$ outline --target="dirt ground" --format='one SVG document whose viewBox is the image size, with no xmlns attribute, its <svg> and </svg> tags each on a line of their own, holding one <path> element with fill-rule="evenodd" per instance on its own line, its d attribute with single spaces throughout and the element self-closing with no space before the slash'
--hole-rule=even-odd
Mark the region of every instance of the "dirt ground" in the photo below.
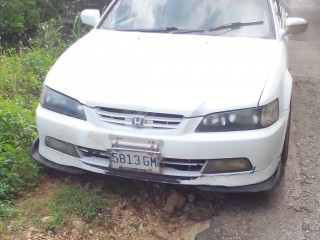
<svg viewBox="0 0 320 240">
<path fill-rule="evenodd" d="M 19 197 L 17 207 L 23 212 L 5 224 L 5 228 L 0 235 L 0 240 L 14 240 L 63 239 L 73 240 L 88 239 L 140 239 L 161 240 L 194 239 L 196 235 L 209 227 L 209 221 L 215 213 L 215 209 L 223 203 L 223 197 L 215 194 L 209 194 L 190 188 L 151 183 L 92 174 L 73 176 L 53 171 L 46 171 L 42 180 L 36 189 Z M 34 207 L 66 185 L 77 184 L 102 186 L 108 196 L 106 207 L 103 211 L 98 210 L 92 219 L 88 219 L 77 216 L 71 216 L 62 226 L 42 228 L 40 224 L 31 219 L 35 210 L 39 216 L 40 221 L 45 222 L 51 217 L 45 209 Z"/>
</svg>

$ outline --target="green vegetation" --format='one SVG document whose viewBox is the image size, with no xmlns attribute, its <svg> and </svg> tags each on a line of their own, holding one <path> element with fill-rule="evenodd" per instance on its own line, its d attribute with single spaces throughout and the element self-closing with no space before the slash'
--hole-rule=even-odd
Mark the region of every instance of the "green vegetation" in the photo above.
<svg viewBox="0 0 320 240">
<path fill-rule="evenodd" d="M 29 40 L 34 38 L 39 30 L 41 30 L 41 24 L 54 18 L 62 28 L 64 38 L 71 36 L 74 28 L 74 19 L 78 12 L 79 12 L 85 8 L 97 8 L 102 10 L 109 4 L 110 0 L 53 0 L 55 1 L 47 0 L 0 0 L 0 34 L 1 32 L 0 46 L 11 47 L 15 47 L 22 42 L 25 46 Z"/>
<path fill-rule="evenodd" d="M 58 227 L 69 221 L 71 216 L 76 216 L 87 221 L 91 221 L 98 211 L 104 210 L 107 203 L 105 199 L 105 195 L 102 191 L 101 187 L 96 186 L 92 186 L 88 184 L 82 185 L 77 183 L 69 185 L 65 185 L 60 189 L 52 192 L 54 193 L 40 200 L 36 200 L 31 198 L 27 201 L 21 207 L 29 209 L 31 214 L 31 221 L 39 228 L 46 229 L 50 229 Z"/>
<path fill-rule="evenodd" d="M 93 217 L 98 209 L 102 209 L 104 205 L 103 196 L 104 195 L 101 187 L 97 186 L 91 186 L 87 184 L 83 186 L 79 184 L 74 185 L 67 185 L 63 188 L 59 190 L 55 196 L 49 199 L 49 205 L 51 209 L 55 212 L 67 213 L 77 215 L 86 219 L 89 219 Z"/>
<path fill-rule="evenodd" d="M 94 7 L 102 9 L 111 1 L 97 0 L 58 0 L 54 1 L 46 0 L 0 0 L 0 221 L 11 218 L 17 213 L 12 204 L 12 200 L 22 192 L 36 185 L 40 179 L 39 170 L 29 156 L 29 150 L 32 142 L 36 136 L 35 117 L 35 112 L 43 81 L 49 69 L 57 58 L 69 45 L 89 30 L 80 23 L 79 13 L 83 8 Z M 62 223 L 64 218 L 62 213 L 52 215 L 52 225 Z M 82 209 L 84 215 L 89 217 L 94 209 Z"/>
<path fill-rule="evenodd" d="M 24 198 L 18 203 L 14 205 L 9 202 L 4 203 L 0 203 L 0 234 L 0 238 L 4 237 L 5 240 L 8 235 L 14 234 L 18 239 L 22 236 L 26 226 L 32 226 L 41 231 L 46 231 L 50 230 L 54 231 L 65 224 L 69 224 L 75 220 L 83 224 L 84 231 L 88 229 L 84 224 L 101 224 L 107 229 L 112 228 L 113 222 L 107 209 L 110 205 L 113 199 L 106 194 L 100 185 L 91 183 L 80 184 L 76 179 L 73 183 L 68 182 L 62 183 L 62 187 L 58 188 L 53 188 L 46 192 L 46 194 L 41 194 L 37 196 L 31 196 Z M 6 227 L 12 218 L 14 219 L 14 224 L 12 224 L 8 233 Z M 1 233 L 6 233 L 2 236 Z M 98 218 L 98 213 L 100 217 Z"/>
<path fill-rule="evenodd" d="M 0 0 L 0 28 L 1 36 L 4 41 L 9 41 L 18 42 L 19 39 L 26 38 L 27 36 L 32 34 L 32 32 L 36 31 L 37 26 L 40 22 L 40 15 L 38 10 L 36 10 L 36 0 L 27 0 L 23 1 L 17 0 Z"/>
<path fill-rule="evenodd" d="M 29 149 L 32 142 L 36 136 L 35 117 L 35 110 L 40 92 L 42 83 L 46 73 L 55 60 L 57 55 L 61 53 L 62 50 L 66 45 L 61 44 L 54 48 L 36 48 L 23 48 L 19 50 L 13 49 L 0 49 L 0 125 L 0 200 L 10 200 L 24 189 L 34 186 L 39 181 L 38 172 L 38 168 L 29 157 Z M 46 38 L 41 38 L 42 42 L 46 42 Z M 0 219 L 3 217 L 0 212 Z"/>
<path fill-rule="evenodd" d="M 14 216 L 20 211 L 18 210 L 11 205 L 11 204 L 7 202 L 5 203 L 1 203 L 0 201 L 0 220 L 4 220 L 9 219 Z"/>
</svg>

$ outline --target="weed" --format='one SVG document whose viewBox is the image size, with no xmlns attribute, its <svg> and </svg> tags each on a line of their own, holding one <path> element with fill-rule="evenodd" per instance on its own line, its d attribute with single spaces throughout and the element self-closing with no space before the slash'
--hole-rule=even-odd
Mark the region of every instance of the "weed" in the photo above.
<svg viewBox="0 0 320 240">
<path fill-rule="evenodd" d="M 66 42 L 63 37 L 63 26 L 59 25 L 55 19 L 51 19 L 47 21 L 40 24 L 38 29 L 37 36 L 37 37 L 31 40 L 30 39 L 31 47 L 32 45 L 34 49 L 43 49 L 47 50 L 58 49 L 64 50 L 67 47 Z"/>
<path fill-rule="evenodd" d="M 48 229 L 53 229 L 57 227 L 61 226 L 66 222 L 67 218 L 66 214 L 64 212 L 58 211 L 60 212 L 55 212 L 50 216 L 46 219 L 40 219 L 42 220 L 42 224 L 41 224 L 43 228 Z"/>
<path fill-rule="evenodd" d="M 56 54 L 58 55 L 62 51 L 51 49 L 51 53 L 42 49 L 35 50 L 25 49 L 17 54 L 14 50 L 10 50 L 3 51 L 0 57 L 0 97 L 7 99 L 19 99 L 28 104 L 34 101 L 38 98 L 42 84 L 46 74 L 56 58 L 55 51 L 60 52 Z"/>
<path fill-rule="evenodd" d="M 38 199 L 33 197 L 29 197 L 31 198 L 26 199 L 20 207 L 20 208 L 25 209 L 27 209 L 28 219 L 39 229 L 44 229 L 47 227 L 46 223 L 47 221 L 50 226 L 52 222 L 53 221 L 49 221 L 49 219 L 44 220 L 46 221 L 41 220 L 45 217 L 49 216 L 51 217 L 48 209 L 46 203 L 45 199 Z"/>
<path fill-rule="evenodd" d="M 15 208 L 14 208 L 10 202 L 0 202 L 0 219 L 1 221 L 9 219 L 15 216 L 16 216 L 19 211 Z"/>
<path fill-rule="evenodd" d="M 28 156 L 28 149 L 31 142 L 35 136 L 35 131 L 33 115 L 32 111 L 22 107 L 16 102 L 12 100 L 5 100 L 0 98 L 0 133 L 1 131 L 0 140 L 0 199 L 12 199 L 15 195 L 19 193 L 20 189 L 33 186 L 37 183 L 38 177 L 38 169 Z"/>
<path fill-rule="evenodd" d="M 74 20 L 73 25 L 72 32 L 72 36 L 74 40 L 77 40 L 83 36 L 89 31 L 89 27 L 82 24 L 81 21 L 80 17 L 80 13 L 78 13 Z"/>
<path fill-rule="evenodd" d="M 105 209 L 106 201 L 100 187 L 95 186 L 75 184 L 69 184 L 71 185 L 66 185 L 59 189 L 52 192 L 47 196 L 42 199 L 31 197 L 27 199 L 20 205 L 18 209 L 23 209 L 27 211 L 23 214 L 28 214 L 28 218 L 24 221 L 30 221 L 39 229 L 45 230 L 48 229 L 54 229 L 59 227 L 69 221 L 70 217 L 75 216 L 91 221 L 97 213 L 97 211 L 102 212 L 108 212 Z M 103 224 L 108 228 L 112 228 L 114 224 L 111 218 L 106 218 Z"/>
<path fill-rule="evenodd" d="M 103 193 L 100 187 L 95 186 L 91 186 L 87 184 L 83 186 L 79 184 L 73 185 L 66 185 L 50 198 L 48 202 L 49 208 L 54 212 L 59 212 L 59 211 L 80 216 L 81 217 L 89 220 L 93 218 L 96 214 L 99 209 L 104 209 L 105 202 Z"/>
</svg>

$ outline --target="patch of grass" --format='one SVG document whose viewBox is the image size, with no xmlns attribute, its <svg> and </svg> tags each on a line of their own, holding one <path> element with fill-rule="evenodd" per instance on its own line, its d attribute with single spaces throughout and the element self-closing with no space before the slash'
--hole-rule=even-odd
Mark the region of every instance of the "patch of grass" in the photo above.
<svg viewBox="0 0 320 240">
<path fill-rule="evenodd" d="M 41 199 L 33 197 L 29 197 L 31 198 L 26 199 L 20 207 L 24 209 L 27 209 L 28 220 L 30 220 L 37 228 L 41 229 L 45 229 L 47 227 L 46 226 L 43 221 L 42 223 L 42 218 L 49 216 L 49 213 L 48 208 L 47 208 L 45 199 Z"/>
<path fill-rule="evenodd" d="M 82 185 L 78 183 L 68 185 L 64 185 L 62 188 L 55 190 L 49 195 L 41 199 L 33 197 L 27 199 L 18 207 L 22 210 L 26 211 L 28 218 L 24 221 L 30 221 L 38 228 L 43 230 L 48 229 L 52 229 L 60 227 L 70 220 L 74 216 L 90 221 L 94 220 L 98 212 L 103 213 L 107 213 L 108 198 L 104 192 L 103 194 L 101 187 L 88 184 Z M 113 226 L 113 222 L 108 222 L 109 227 Z"/>
<path fill-rule="evenodd" d="M 13 217 L 11 222 L 10 221 L 4 221 L 2 222 L 3 226 L 3 232 L 5 232 L 5 228 L 9 225 L 11 226 L 10 231 L 10 235 L 12 234 L 16 235 L 20 235 L 26 225 L 26 223 L 25 219 L 21 218 L 21 209 L 19 209 L 19 211 L 15 217 Z M 13 221 L 14 223 L 13 225 L 12 223 Z M 6 238 L 9 239 L 11 238 Z M 5 237 L 4 239 L 6 239 Z"/>
<path fill-rule="evenodd" d="M 11 203 L 9 202 L 0 202 L 0 222 L 4 220 L 6 220 L 10 219 L 18 214 L 19 210 L 13 207 Z"/>
<path fill-rule="evenodd" d="M 56 51 L 60 53 L 62 50 L 48 49 L 33 49 L 25 48 L 19 51 L 14 49 L 4 50 L 0 50 L 0 96 L 7 99 L 15 99 L 19 98 L 24 100 L 23 102 L 28 104 L 37 99 L 40 93 L 41 87 L 46 74 L 56 59 L 55 52 Z"/>
<path fill-rule="evenodd" d="M 56 213 L 52 213 L 52 215 L 47 217 L 46 219 L 41 218 L 41 225 L 46 229 L 53 229 L 63 225 L 67 220 L 68 219 L 67 215 L 63 212 L 54 212 Z"/>
<path fill-rule="evenodd" d="M 55 194 L 48 199 L 48 205 L 52 212 L 61 212 L 79 216 L 80 217 L 90 220 L 96 215 L 97 211 L 105 208 L 106 200 L 104 199 L 105 195 L 102 191 L 102 188 L 99 186 L 92 186 L 89 184 L 84 185 L 77 184 L 73 185 L 66 185 Z"/>
</svg>

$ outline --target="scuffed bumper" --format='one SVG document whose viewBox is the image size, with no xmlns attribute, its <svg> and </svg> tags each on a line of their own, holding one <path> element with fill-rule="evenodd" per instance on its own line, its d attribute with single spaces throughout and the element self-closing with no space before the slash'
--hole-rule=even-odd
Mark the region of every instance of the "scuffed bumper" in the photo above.
<svg viewBox="0 0 320 240">
<path fill-rule="evenodd" d="M 125 170 L 108 168 L 103 168 L 103 173 L 107 175 L 141 180 L 146 181 L 156 182 L 170 184 L 179 184 L 194 186 L 200 190 L 205 191 L 222 192 L 226 193 L 249 192 L 254 192 L 267 191 L 273 188 L 276 184 L 281 174 L 282 166 L 281 162 L 280 162 L 275 173 L 267 180 L 259 183 L 250 185 L 233 187 L 219 186 L 199 185 L 195 185 L 194 182 L 201 182 L 201 177 L 172 176 L 140 172 L 129 171 Z M 39 150 L 39 138 L 36 138 L 33 143 L 31 147 L 30 154 L 33 159 L 37 162 L 44 166 L 60 171 L 65 172 L 72 174 L 83 174 L 87 172 L 82 169 L 70 166 L 61 165 L 48 160 L 40 155 Z M 92 166 L 88 165 L 88 167 L 96 167 Z"/>
</svg>

